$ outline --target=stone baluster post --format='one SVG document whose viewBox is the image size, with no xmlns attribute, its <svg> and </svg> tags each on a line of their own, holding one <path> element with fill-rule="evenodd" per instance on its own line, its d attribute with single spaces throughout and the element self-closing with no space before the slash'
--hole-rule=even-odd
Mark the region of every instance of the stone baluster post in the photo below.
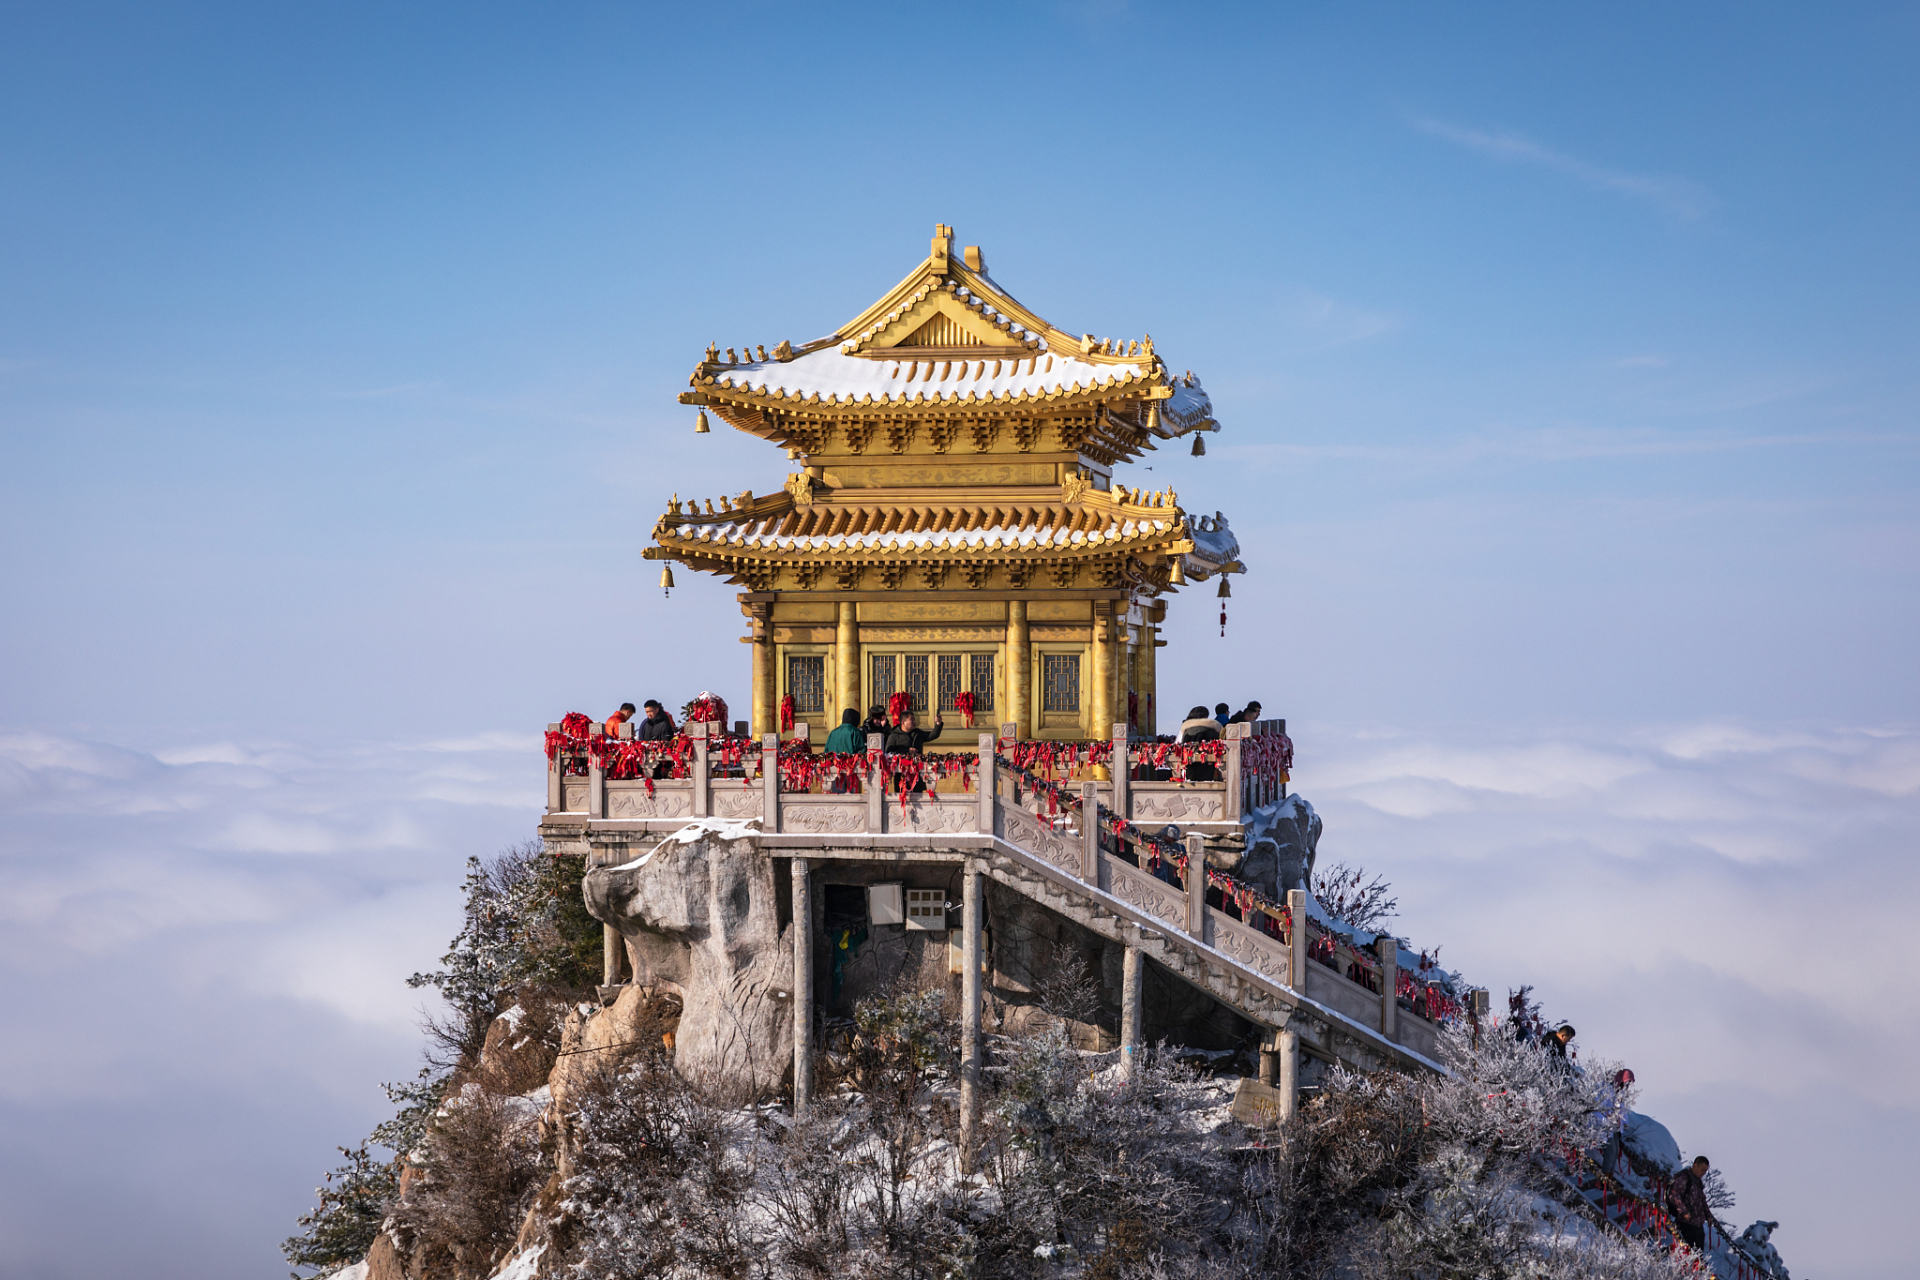
<svg viewBox="0 0 1920 1280">
<path fill-rule="evenodd" d="M 1097 784 L 1091 780 L 1082 783 L 1082 803 L 1081 820 L 1083 839 L 1083 860 L 1082 877 L 1088 884 L 1098 887 L 1099 830 L 1098 809 L 1099 805 Z"/>
<path fill-rule="evenodd" d="M 1241 821 L 1243 809 L 1242 740 L 1248 730 L 1244 724 L 1228 725 L 1225 730 L 1224 756 L 1222 772 L 1225 786 L 1223 819 L 1228 822 Z"/>
<path fill-rule="evenodd" d="M 587 810 L 588 818 L 599 819 L 606 817 L 606 796 L 604 763 L 594 761 L 589 753 L 589 772 Z M 602 733 L 603 724 L 595 723 L 589 726 L 589 737 Z"/>
<path fill-rule="evenodd" d="M 1144 957 L 1138 942 L 1138 925 L 1134 929 L 1135 941 L 1125 946 L 1123 958 L 1123 980 L 1121 1022 L 1121 1061 L 1123 1076 L 1129 1080 L 1134 1079 L 1137 1071 L 1137 1058 L 1143 1038 L 1142 1020 L 1144 976 L 1143 965 Z"/>
<path fill-rule="evenodd" d="M 691 773 L 691 811 L 694 818 L 705 817 L 712 813 L 710 789 L 708 725 L 702 723 L 688 726 L 694 755 Z"/>
<path fill-rule="evenodd" d="M 562 812 L 564 803 L 564 751 L 556 751 L 553 759 L 549 762 L 547 800 L 547 809 L 549 813 Z M 558 732 L 560 726 L 556 723 L 548 725 L 548 733 Z"/>
<path fill-rule="evenodd" d="M 978 758 L 976 782 L 978 810 L 977 827 L 981 834 L 993 835 L 995 830 L 996 764 L 994 735 L 982 732 L 977 738 Z"/>
<path fill-rule="evenodd" d="M 1397 939 L 1385 935 L 1376 939 L 1376 951 L 1379 960 L 1382 986 L 1381 999 L 1381 1030 L 1384 1037 L 1390 1041 L 1396 1039 L 1397 1007 L 1397 966 L 1398 944 Z"/>
<path fill-rule="evenodd" d="M 983 881 L 977 862 L 967 861 L 963 875 L 962 932 L 962 1011 L 961 1045 L 960 1152 L 962 1173 L 973 1173 L 978 1155 L 978 1129 L 981 1104 L 982 1052 L 980 1029 L 981 1022 Z"/>
<path fill-rule="evenodd" d="M 762 735 L 763 812 L 762 831 L 767 834 L 776 834 L 779 830 L 780 814 L 778 756 L 780 736 L 776 730 Z"/>
<path fill-rule="evenodd" d="M 870 733 L 867 737 L 867 748 L 872 762 L 869 767 L 866 786 L 868 807 L 868 834 L 878 834 L 883 831 L 886 799 L 883 774 L 880 765 L 880 754 L 884 747 L 884 735 Z"/>
<path fill-rule="evenodd" d="M 1206 882 L 1205 842 L 1199 834 L 1189 834 L 1186 838 L 1188 860 L 1186 878 L 1187 904 L 1187 931 L 1195 940 L 1204 941 Z"/>
<path fill-rule="evenodd" d="M 1116 816 L 1124 819 L 1130 817 L 1128 794 L 1130 737 L 1129 725 L 1118 723 L 1112 726 L 1113 757 L 1112 777 L 1112 809 Z"/>
<path fill-rule="evenodd" d="M 1308 995 L 1307 984 L 1308 947 L 1310 930 L 1307 909 L 1307 891 L 1300 889 L 1287 891 L 1287 904 L 1291 921 L 1291 941 L 1290 986 L 1303 997 Z"/>
<path fill-rule="evenodd" d="M 810 1106 L 812 1091 L 814 986 L 813 981 L 813 919 L 809 862 L 803 858 L 793 858 L 791 865 L 793 949 L 794 1114 L 796 1119 L 805 1117 Z"/>
</svg>

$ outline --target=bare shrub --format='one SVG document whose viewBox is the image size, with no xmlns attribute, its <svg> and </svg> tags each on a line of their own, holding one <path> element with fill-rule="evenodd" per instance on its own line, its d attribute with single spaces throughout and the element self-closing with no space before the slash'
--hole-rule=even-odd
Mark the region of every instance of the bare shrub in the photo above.
<svg viewBox="0 0 1920 1280">
<path fill-rule="evenodd" d="M 1367 871 L 1361 867 L 1350 867 L 1342 861 L 1311 871 L 1308 888 L 1326 911 L 1355 930 L 1378 933 L 1397 913 L 1398 902 L 1384 876 L 1375 874 L 1369 880 Z"/>
<path fill-rule="evenodd" d="M 449 1096 L 429 1125 L 416 1167 L 420 1172 L 394 1210 L 389 1228 L 427 1274 L 458 1280 L 478 1280 L 490 1274 L 512 1244 L 529 1203 L 548 1169 L 538 1142 L 536 1110 L 524 1099 L 491 1094 L 471 1082 Z"/>
<path fill-rule="evenodd" d="M 577 1226 L 575 1269 L 584 1275 L 620 1280 L 669 1275 L 732 1277 L 748 1275 L 765 1245 L 746 1209 L 755 1171 L 732 1151 L 736 1118 L 716 1108 L 673 1072 L 663 1055 L 649 1052 L 620 1067 L 602 1066 L 583 1080 L 575 1093 L 573 1175 L 565 1181 L 565 1210 Z"/>
</svg>

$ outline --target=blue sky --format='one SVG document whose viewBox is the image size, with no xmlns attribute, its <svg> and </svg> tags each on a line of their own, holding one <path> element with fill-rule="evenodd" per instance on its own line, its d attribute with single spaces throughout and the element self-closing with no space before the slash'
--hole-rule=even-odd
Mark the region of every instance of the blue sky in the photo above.
<svg viewBox="0 0 1920 1280">
<path fill-rule="evenodd" d="M 1920 12 L 1913 6 L 1327 7 L 1134 3 L 924 10 L 855 7 L 0 5 L 0 589 L 0 865 L 7 922 L 0 963 L 46 1048 L 2 1052 L 0 1274 L 261 1275 L 335 1143 L 357 1139 L 413 1052 L 405 976 L 449 934 L 460 859 L 527 836 L 539 790 L 530 734 L 562 712 L 713 687 L 743 703 L 746 669 L 729 589 L 689 580 L 664 600 L 638 553 L 666 497 L 773 488 L 781 456 L 729 431 L 698 438 L 674 396 L 703 348 L 825 334 L 910 270 L 942 220 L 1023 300 L 1068 331 L 1138 337 L 1203 377 L 1226 429 L 1202 460 L 1169 450 L 1126 477 L 1229 515 L 1247 553 L 1223 641 L 1208 597 L 1177 601 L 1161 670 L 1166 704 L 1258 696 L 1296 728 L 1302 789 L 1329 817 L 1328 847 L 1398 881 L 1408 928 L 1494 987 L 1532 980 L 1601 1053 L 1628 1058 L 1687 1149 L 1711 1148 L 1796 1267 L 1895 1275 L 1874 1228 L 1920 1120 L 1883 1065 L 1913 1060 L 1914 996 L 1827 988 L 1788 938 L 1809 925 L 1887 965 L 1918 896 L 1910 854 L 1920 827 L 1920 536 L 1916 254 Z M 102 1222 L 78 1148 L 106 1141 L 137 1171 L 195 1149 L 208 1177 L 114 1176 L 112 1225 L 53 1249 L 44 1221 Z M 1881 1184 L 1829 1205 L 1827 1173 L 1865 1157 Z"/>
</svg>

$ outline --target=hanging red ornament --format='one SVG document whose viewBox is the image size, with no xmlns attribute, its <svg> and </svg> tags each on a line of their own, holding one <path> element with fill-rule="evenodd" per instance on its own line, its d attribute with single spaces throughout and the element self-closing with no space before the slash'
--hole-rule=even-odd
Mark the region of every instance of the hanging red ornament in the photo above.
<svg viewBox="0 0 1920 1280">
<path fill-rule="evenodd" d="M 898 726 L 903 716 L 912 713 L 912 697 L 907 691 L 897 691 L 889 695 L 887 706 L 887 715 L 892 724 Z"/>
<path fill-rule="evenodd" d="M 972 728 L 975 704 L 973 692 L 969 691 L 960 691 L 955 697 L 955 708 L 964 717 L 964 723 L 967 728 Z"/>
<path fill-rule="evenodd" d="M 794 729 L 795 721 L 795 701 L 791 694 L 782 697 L 779 708 L 780 731 L 785 732 L 790 732 Z"/>
</svg>

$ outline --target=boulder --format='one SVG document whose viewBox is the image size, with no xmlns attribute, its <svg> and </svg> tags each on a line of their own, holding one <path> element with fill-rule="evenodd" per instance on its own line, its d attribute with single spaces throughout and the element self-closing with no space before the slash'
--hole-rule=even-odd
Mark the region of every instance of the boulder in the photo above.
<svg viewBox="0 0 1920 1280">
<path fill-rule="evenodd" d="M 679 969 L 675 982 L 683 1003 L 674 1049 L 675 1068 L 686 1078 L 726 1095 L 755 1099 L 779 1091 L 792 1069 L 792 924 L 780 922 L 773 861 L 760 852 L 758 835 L 743 825 L 711 822 L 694 824 L 659 843 L 651 852 L 620 866 L 595 868 L 586 875 L 582 891 L 590 913 L 629 939 L 629 949 L 659 958 L 659 967 Z"/>
<path fill-rule="evenodd" d="M 1278 901 L 1291 889 L 1307 887 L 1324 823 L 1309 803 L 1297 794 L 1257 812 L 1249 830 L 1247 852 L 1236 875 Z"/>
</svg>

